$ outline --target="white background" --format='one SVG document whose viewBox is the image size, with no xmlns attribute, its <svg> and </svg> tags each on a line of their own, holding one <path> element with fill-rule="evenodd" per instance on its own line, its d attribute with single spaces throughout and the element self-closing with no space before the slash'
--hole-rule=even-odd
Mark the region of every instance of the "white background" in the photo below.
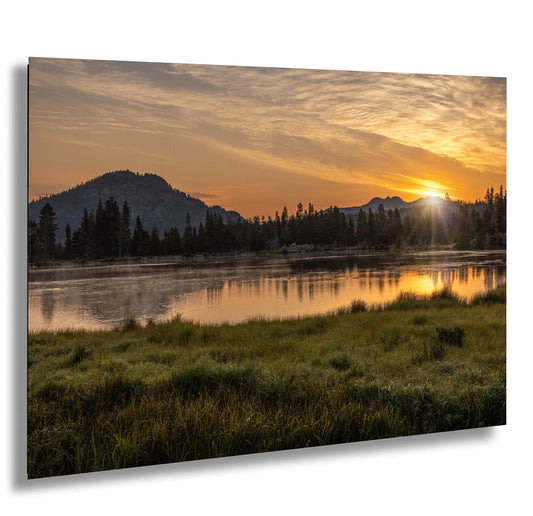
<svg viewBox="0 0 533 516">
<path fill-rule="evenodd" d="M 49 0 L 3 3 L 1 41 L 2 64 L 2 170 L 0 174 L 2 263 L 1 272 L 2 332 L 0 370 L 1 506 L 5 514 L 186 514 L 341 514 L 523 514 L 531 512 L 532 415 L 533 337 L 529 269 L 531 253 L 532 173 L 532 20 L 525 1 L 433 1 L 295 2 L 211 1 L 181 2 L 93 1 L 85 3 Z M 25 346 L 25 141 L 24 68 L 28 56 L 295 67 L 398 72 L 416 72 L 508 76 L 508 193 L 509 197 L 508 310 L 508 423 L 506 427 L 216 460 L 28 482 L 24 480 Z"/>
</svg>

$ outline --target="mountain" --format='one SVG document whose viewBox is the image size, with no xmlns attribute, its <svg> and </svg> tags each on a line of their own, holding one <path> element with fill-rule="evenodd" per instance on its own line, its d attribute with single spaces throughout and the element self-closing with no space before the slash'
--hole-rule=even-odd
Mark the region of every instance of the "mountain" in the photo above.
<svg viewBox="0 0 533 516">
<path fill-rule="evenodd" d="M 374 213 L 382 203 L 385 210 L 391 209 L 393 210 L 397 208 L 400 209 L 408 205 L 408 203 L 397 196 L 391 197 L 387 196 L 386 198 L 375 197 L 370 201 L 364 205 L 355 207 L 340 208 L 340 211 L 346 214 L 355 214 L 361 210 L 361 209 L 367 211 L 370 207 Z"/>
<path fill-rule="evenodd" d="M 427 197 L 418 199 L 409 203 L 408 202 L 406 207 L 421 206 L 435 206 L 440 205 L 445 202 L 441 197 L 435 196 L 429 196 Z"/>
<path fill-rule="evenodd" d="M 79 227 L 84 210 L 95 210 L 100 199 L 103 205 L 112 196 L 121 207 L 126 200 L 130 209 L 132 232 L 136 217 L 140 217 L 144 228 L 149 231 L 156 226 L 161 234 L 172 227 L 177 227 L 182 234 L 185 227 L 187 214 L 190 215 L 192 225 L 196 226 L 205 221 L 205 215 L 207 210 L 220 214 L 225 221 L 241 218 L 238 212 L 225 210 L 219 206 L 210 207 L 200 200 L 171 187 L 163 178 L 155 174 L 140 174 L 124 170 L 104 174 L 66 191 L 33 201 L 28 206 L 28 219 L 38 222 L 40 210 L 47 202 L 51 204 L 55 212 L 57 226 L 56 239 L 61 242 L 65 239 L 64 228 L 68 222 L 73 230 Z"/>
<path fill-rule="evenodd" d="M 380 204 L 382 204 L 385 210 L 394 210 L 397 208 L 400 210 L 407 208 L 419 206 L 435 206 L 445 201 L 438 196 L 430 196 L 423 198 L 421 198 L 411 202 L 406 202 L 397 196 L 391 197 L 387 196 L 386 198 L 375 197 L 370 201 L 362 206 L 339 208 L 339 211 L 347 215 L 356 215 L 361 210 L 367 211 L 370 207 L 374 213 L 378 210 Z"/>
</svg>

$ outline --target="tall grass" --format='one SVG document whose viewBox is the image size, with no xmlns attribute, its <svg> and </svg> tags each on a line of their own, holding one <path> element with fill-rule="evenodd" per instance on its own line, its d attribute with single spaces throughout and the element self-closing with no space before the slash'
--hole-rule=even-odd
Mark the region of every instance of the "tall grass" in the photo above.
<svg viewBox="0 0 533 516">
<path fill-rule="evenodd" d="M 404 294 L 394 304 L 372 309 L 359 303 L 339 313 L 290 321 L 252 321 L 240 325 L 202 326 L 177 320 L 144 326 L 128 321 L 119 329 L 106 332 L 75 332 L 29 334 L 28 354 L 28 476 L 32 478 L 371 439 L 504 424 L 506 400 L 505 375 L 505 292 L 503 287 L 492 294 L 477 298 L 468 304 L 447 292 L 425 298 Z"/>
</svg>

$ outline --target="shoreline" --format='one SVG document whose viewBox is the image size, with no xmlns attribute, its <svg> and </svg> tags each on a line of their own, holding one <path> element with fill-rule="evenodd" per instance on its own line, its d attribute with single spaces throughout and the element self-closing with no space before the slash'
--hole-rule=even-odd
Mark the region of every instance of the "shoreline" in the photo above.
<svg viewBox="0 0 533 516">
<path fill-rule="evenodd" d="M 62 261 L 48 262 L 40 264 L 28 263 L 28 275 L 32 272 L 44 272 L 61 270 L 94 269 L 125 266 L 141 266 L 145 265 L 160 266 L 185 265 L 195 264 L 200 265 L 218 264 L 237 260 L 286 259 L 293 259 L 336 258 L 357 256 L 361 257 L 376 256 L 403 256 L 433 254 L 453 254 L 506 253 L 507 249 L 477 249 L 459 250 L 441 246 L 418 248 L 375 250 L 368 250 L 353 248 L 325 248 L 317 249 L 306 246 L 295 246 L 295 247 L 272 251 L 210 254 L 200 254 L 188 256 L 180 255 L 133 257 L 80 261 Z"/>
<path fill-rule="evenodd" d="M 399 310 L 406 312 L 418 310 L 426 305 L 443 301 L 445 305 L 450 303 L 458 307 L 467 308 L 484 303 L 506 303 L 506 285 L 505 283 L 483 293 L 478 293 L 470 299 L 457 295 L 449 289 L 445 288 L 426 295 L 422 295 L 411 292 L 401 292 L 396 299 L 379 304 L 368 304 L 362 299 L 355 299 L 348 305 L 323 313 L 319 312 L 292 316 L 270 317 L 251 317 L 245 320 L 233 322 L 227 321 L 204 324 L 194 320 L 184 319 L 178 315 L 164 320 L 155 321 L 149 320 L 145 323 L 140 322 L 134 317 L 128 318 L 112 327 L 96 329 L 69 327 L 52 330 L 42 330 L 28 331 L 28 337 L 35 337 L 39 335 L 68 335 L 75 334 L 88 336 L 119 333 L 135 330 L 143 331 L 174 324 L 186 325 L 197 330 L 229 328 L 236 329 L 250 325 L 259 324 L 272 325 L 298 323 L 313 320 L 332 320 L 338 317 L 356 313 L 384 313 Z"/>
</svg>

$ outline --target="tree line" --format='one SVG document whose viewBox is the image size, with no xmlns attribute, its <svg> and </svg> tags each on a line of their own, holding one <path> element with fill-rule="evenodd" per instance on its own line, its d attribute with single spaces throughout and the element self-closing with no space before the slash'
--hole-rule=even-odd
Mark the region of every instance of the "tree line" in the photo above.
<svg viewBox="0 0 533 516">
<path fill-rule="evenodd" d="M 28 221 L 28 257 L 30 262 L 41 262 L 56 259 L 77 260 L 207 253 L 258 251 L 282 248 L 293 245 L 310 245 L 324 247 L 355 247 L 361 249 L 382 250 L 412 246 L 448 245 L 460 249 L 504 248 L 506 244 L 506 194 L 501 186 L 498 192 L 488 188 L 485 198 L 472 204 L 450 200 L 448 195 L 443 202 L 433 205 L 424 205 L 401 210 L 385 210 L 382 204 L 376 209 L 360 210 L 356 216 L 343 214 L 336 206 L 318 212 L 310 202 L 305 210 L 302 203 L 298 203 L 296 211 L 290 216 L 286 207 L 273 218 L 257 217 L 224 221 L 221 215 L 207 210 L 204 222 L 197 227 L 192 225 L 189 214 L 182 234 L 175 226 L 161 234 L 157 228 L 145 229 L 139 216 L 131 226 L 130 210 L 127 201 L 121 206 L 111 197 L 103 205 L 100 200 L 96 210 L 84 210 L 79 226 L 74 229 L 66 224 L 64 244 L 56 242 L 57 225 L 53 208 L 48 202 L 41 208 L 39 221 Z"/>
</svg>

